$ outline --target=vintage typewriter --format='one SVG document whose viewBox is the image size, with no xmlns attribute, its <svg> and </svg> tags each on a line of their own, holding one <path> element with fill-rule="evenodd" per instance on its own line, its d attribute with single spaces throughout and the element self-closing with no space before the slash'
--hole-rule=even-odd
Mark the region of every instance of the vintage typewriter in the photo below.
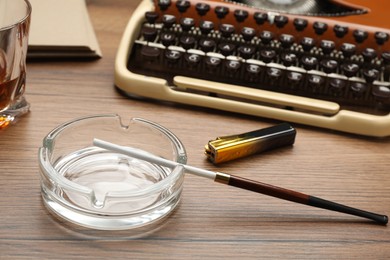
<svg viewBox="0 0 390 260">
<path fill-rule="evenodd" d="M 310 125 L 363 135 L 383 137 L 390 135 L 390 47 L 388 19 L 389 1 L 339 0 L 211 0 L 207 1 L 143 0 L 133 14 L 125 31 L 117 54 L 115 68 L 115 85 L 127 95 L 170 101 Z"/>
</svg>

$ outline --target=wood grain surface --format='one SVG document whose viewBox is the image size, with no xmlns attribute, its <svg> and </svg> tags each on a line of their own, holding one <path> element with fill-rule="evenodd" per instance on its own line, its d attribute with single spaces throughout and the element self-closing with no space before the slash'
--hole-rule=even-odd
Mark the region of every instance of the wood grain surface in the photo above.
<svg viewBox="0 0 390 260">
<path fill-rule="evenodd" d="M 27 98 L 31 105 L 31 112 L 15 125 L 0 133 L 0 259 L 390 259 L 390 234 L 388 226 L 381 226 L 356 217 L 297 204 L 215 183 L 195 176 L 186 176 L 181 204 L 165 221 L 146 230 L 113 232 L 91 230 L 67 223 L 52 216 L 43 205 L 41 197 L 37 152 L 45 135 L 57 125 L 75 118 L 93 114 L 108 113 L 117 113 L 124 117 L 141 117 L 158 123 L 172 130 L 184 142 L 189 158 L 189 164 L 211 170 L 225 172 L 295 190 L 355 207 L 383 214 L 390 214 L 390 139 L 373 139 L 294 124 L 298 135 L 293 147 L 282 148 L 216 166 L 206 161 L 203 151 L 205 143 L 216 137 L 250 131 L 280 123 L 275 121 L 212 110 L 143 100 L 129 99 L 115 89 L 113 82 L 115 56 L 122 33 L 138 1 L 118 0 L 88 0 L 88 8 L 104 57 L 95 61 L 34 61 L 27 64 Z"/>
</svg>

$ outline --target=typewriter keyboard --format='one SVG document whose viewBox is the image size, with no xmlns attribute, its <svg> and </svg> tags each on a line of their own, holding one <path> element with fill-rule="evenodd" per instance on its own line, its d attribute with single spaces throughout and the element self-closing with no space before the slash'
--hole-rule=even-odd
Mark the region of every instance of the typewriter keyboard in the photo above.
<svg viewBox="0 0 390 260">
<path fill-rule="evenodd" d="M 240 26 L 240 19 L 246 19 L 248 14 L 244 12 L 235 12 L 235 16 L 238 21 L 235 25 L 204 20 L 196 21 L 192 18 L 175 16 L 167 14 L 162 15 L 155 12 L 147 12 L 138 38 L 135 42 L 128 63 L 128 69 L 137 73 L 164 78 L 173 86 L 173 76 L 184 76 L 289 94 L 337 102 L 343 107 L 372 114 L 388 114 L 390 106 L 390 52 L 369 48 L 360 48 L 359 41 L 364 39 L 365 35 L 363 31 L 354 32 L 355 43 L 338 42 L 347 29 L 341 26 L 332 28 L 339 37 L 332 41 L 320 38 L 300 37 L 299 32 L 308 25 L 304 19 L 297 19 L 293 21 L 296 30 L 290 34 L 273 32 L 244 26 Z M 282 27 L 287 21 L 281 16 L 275 16 L 275 27 Z M 314 23 L 314 28 L 319 35 L 326 29 L 326 24 Z M 388 40 L 388 35 L 379 33 L 376 36 L 378 43 Z M 258 12 L 254 18 L 259 24 L 264 18 Z M 217 11 L 222 17 L 225 11 L 221 9 Z"/>
</svg>

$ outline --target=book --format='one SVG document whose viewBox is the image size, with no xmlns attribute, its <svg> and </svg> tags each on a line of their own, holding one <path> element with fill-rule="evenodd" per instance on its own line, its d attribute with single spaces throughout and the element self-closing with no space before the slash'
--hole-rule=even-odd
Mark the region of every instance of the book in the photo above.
<svg viewBox="0 0 390 260">
<path fill-rule="evenodd" d="M 32 12 L 30 28 L 29 43 L 27 55 L 27 59 L 36 58 L 100 58 L 102 55 L 92 24 L 90 20 L 85 0 L 29 0 L 32 6 Z"/>
</svg>

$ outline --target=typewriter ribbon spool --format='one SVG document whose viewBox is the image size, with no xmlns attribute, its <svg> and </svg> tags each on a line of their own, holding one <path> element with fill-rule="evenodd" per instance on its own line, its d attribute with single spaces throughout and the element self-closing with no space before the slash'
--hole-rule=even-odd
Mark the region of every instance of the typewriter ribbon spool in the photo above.
<svg viewBox="0 0 390 260">
<path fill-rule="evenodd" d="M 128 95 L 137 96 L 229 111 L 309 125 L 363 135 L 382 137 L 390 136 L 390 30 L 382 24 L 388 14 L 383 2 L 355 0 L 343 1 L 265 1 L 225 1 L 217 0 L 205 1 L 143 0 L 133 14 L 126 28 L 117 53 L 115 67 L 115 85 Z"/>
</svg>

